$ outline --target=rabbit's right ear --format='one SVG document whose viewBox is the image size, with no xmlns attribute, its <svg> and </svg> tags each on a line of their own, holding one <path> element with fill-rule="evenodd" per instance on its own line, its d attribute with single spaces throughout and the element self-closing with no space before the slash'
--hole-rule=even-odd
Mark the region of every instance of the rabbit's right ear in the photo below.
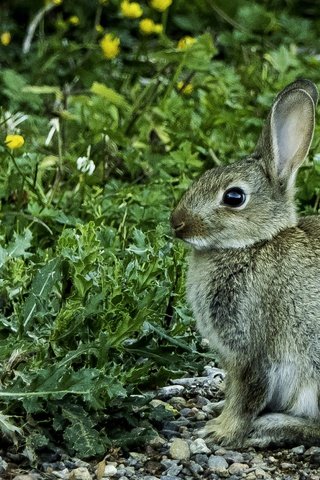
<svg viewBox="0 0 320 480">
<path fill-rule="evenodd" d="M 295 178 L 295 174 L 307 155 L 310 147 L 314 131 L 315 113 L 315 107 L 317 102 L 318 96 L 317 90 L 313 83 L 307 80 L 298 80 L 284 89 L 277 97 L 273 105 L 264 128 L 256 149 L 255 155 L 263 158 L 267 169 L 272 177 L 277 178 L 287 187 L 291 186 Z"/>
</svg>

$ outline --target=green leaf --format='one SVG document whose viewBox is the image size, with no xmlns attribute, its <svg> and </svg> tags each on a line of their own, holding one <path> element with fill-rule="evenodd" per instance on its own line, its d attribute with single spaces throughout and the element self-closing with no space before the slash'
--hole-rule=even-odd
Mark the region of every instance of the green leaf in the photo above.
<svg viewBox="0 0 320 480">
<path fill-rule="evenodd" d="M 130 107 L 124 96 L 123 96 L 111 88 L 110 88 L 103 84 L 95 81 L 92 85 L 90 89 L 91 92 L 107 100 L 112 104 L 120 108 L 129 109 Z"/>
<path fill-rule="evenodd" d="M 43 85 L 39 86 L 37 86 L 28 85 L 23 87 L 22 91 L 28 93 L 33 93 L 38 95 L 49 94 L 53 94 L 55 95 L 57 99 L 62 100 L 63 96 L 62 92 L 59 87 Z"/>
<path fill-rule="evenodd" d="M 46 309 L 46 303 L 49 296 L 52 292 L 53 287 L 61 280 L 61 262 L 60 258 L 54 258 L 48 262 L 48 264 L 41 268 L 36 275 L 32 283 L 29 295 L 23 307 L 23 323 L 24 329 L 29 328 L 33 319 L 40 309 Z"/>
</svg>

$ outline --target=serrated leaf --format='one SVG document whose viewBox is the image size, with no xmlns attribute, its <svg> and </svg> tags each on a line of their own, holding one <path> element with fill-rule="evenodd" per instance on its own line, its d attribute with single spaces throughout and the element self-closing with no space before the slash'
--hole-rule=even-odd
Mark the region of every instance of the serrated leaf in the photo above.
<svg viewBox="0 0 320 480">
<path fill-rule="evenodd" d="M 103 84 L 98 82 L 93 82 L 92 87 L 91 85 L 90 91 L 96 95 L 100 96 L 104 98 L 110 102 L 112 104 L 120 108 L 129 109 L 130 107 L 128 103 L 124 97 L 120 94 L 111 88 L 110 88 Z"/>
<path fill-rule="evenodd" d="M 25 329 L 29 327 L 33 319 L 39 310 L 45 303 L 54 286 L 57 284 L 61 277 L 61 261 L 59 258 L 55 258 L 39 270 L 32 283 L 29 295 L 23 307 L 23 325 Z"/>
</svg>

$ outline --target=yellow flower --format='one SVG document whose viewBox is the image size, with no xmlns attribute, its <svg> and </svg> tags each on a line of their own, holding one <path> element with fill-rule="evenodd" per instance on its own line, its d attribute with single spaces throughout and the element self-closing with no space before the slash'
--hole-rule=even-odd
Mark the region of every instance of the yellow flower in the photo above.
<svg viewBox="0 0 320 480">
<path fill-rule="evenodd" d="M 155 24 L 153 20 L 149 18 L 145 18 L 139 22 L 139 28 L 141 32 L 142 33 L 146 35 L 156 34 L 160 34 L 163 30 L 163 26 L 160 24 Z"/>
<path fill-rule="evenodd" d="M 154 27 L 154 33 L 159 34 L 161 34 L 163 31 L 163 25 L 161 24 L 155 24 Z"/>
<path fill-rule="evenodd" d="M 102 25 L 99 24 L 95 26 L 95 30 L 99 33 L 103 33 L 104 29 L 102 26 Z"/>
<path fill-rule="evenodd" d="M 2 45 L 7 46 L 10 44 L 11 40 L 11 36 L 10 32 L 3 32 L 0 37 L 0 40 Z"/>
<path fill-rule="evenodd" d="M 19 148 L 23 146 L 25 141 L 24 140 L 23 136 L 14 134 L 10 134 L 6 136 L 5 143 L 7 147 L 11 149 L 15 149 Z"/>
<path fill-rule="evenodd" d="M 122 14 L 125 18 L 126 17 L 134 19 L 141 17 L 143 13 L 143 11 L 139 3 L 137 2 L 130 2 L 127 0 L 123 0 L 120 5 Z"/>
<path fill-rule="evenodd" d="M 69 23 L 75 26 L 79 24 L 80 22 L 80 20 L 78 16 L 74 15 L 72 16 L 70 16 L 68 20 L 69 20 Z"/>
<path fill-rule="evenodd" d="M 152 8 L 161 12 L 165 11 L 172 3 L 172 0 L 151 0 L 150 5 L 151 3 Z"/>
<path fill-rule="evenodd" d="M 154 30 L 155 24 L 153 20 L 148 18 L 145 18 L 139 22 L 139 28 L 142 33 L 146 35 L 150 35 L 154 33 Z"/>
<path fill-rule="evenodd" d="M 119 55 L 120 51 L 120 39 L 112 34 L 111 33 L 104 35 L 104 36 L 100 42 L 100 45 L 103 51 L 105 58 L 110 59 L 112 59 Z"/>
<path fill-rule="evenodd" d="M 52 3 L 55 5 L 61 5 L 62 4 L 62 0 L 52 0 Z"/>
<path fill-rule="evenodd" d="M 177 45 L 177 48 L 183 50 L 190 48 L 196 41 L 196 39 L 190 36 L 185 36 L 180 39 Z"/>
<path fill-rule="evenodd" d="M 183 93 L 185 95 L 191 95 L 191 94 L 193 91 L 193 85 L 190 83 L 185 84 L 185 82 L 181 81 L 180 80 L 177 84 L 177 89 L 178 87 L 179 92 Z"/>
</svg>

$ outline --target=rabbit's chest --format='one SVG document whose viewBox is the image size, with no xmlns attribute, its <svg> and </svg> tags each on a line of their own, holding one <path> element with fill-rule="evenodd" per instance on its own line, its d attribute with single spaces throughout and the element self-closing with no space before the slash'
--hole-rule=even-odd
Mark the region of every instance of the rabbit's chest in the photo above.
<svg viewBox="0 0 320 480">
<path fill-rule="evenodd" d="M 202 256 L 194 256 L 190 258 L 187 280 L 187 297 L 197 322 L 197 326 L 202 336 L 208 339 L 211 347 L 222 355 L 227 355 L 236 350 L 246 348 L 249 341 L 248 321 L 244 321 L 243 315 L 246 305 L 248 283 L 242 267 L 236 266 L 227 270 L 219 258 L 206 258 Z"/>
</svg>

